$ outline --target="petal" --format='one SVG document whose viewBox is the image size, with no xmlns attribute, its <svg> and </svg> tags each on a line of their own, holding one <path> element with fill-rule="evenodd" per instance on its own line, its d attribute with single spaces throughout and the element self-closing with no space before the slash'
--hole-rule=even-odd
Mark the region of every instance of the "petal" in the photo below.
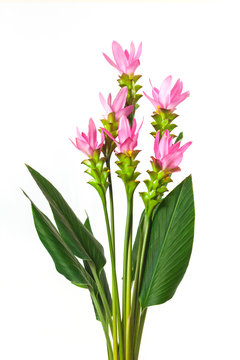
<svg viewBox="0 0 240 360">
<path fill-rule="evenodd" d="M 119 69 L 124 73 L 126 72 L 127 65 L 127 61 L 126 56 L 123 51 L 122 47 L 115 41 L 113 41 L 112 46 L 113 55 L 116 63 Z"/>
<path fill-rule="evenodd" d="M 123 143 L 120 143 L 119 148 L 120 152 L 126 152 L 130 150 L 130 151 L 134 150 L 132 143 L 132 139 L 128 137 Z"/>
<path fill-rule="evenodd" d="M 190 95 L 189 91 L 188 91 L 184 93 L 179 95 L 180 96 L 176 96 L 174 99 L 174 101 L 171 101 L 171 106 L 172 108 L 175 107 L 183 101 Z"/>
<path fill-rule="evenodd" d="M 100 101 L 106 112 L 108 114 L 112 112 L 112 109 L 111 108 L 101 93 L 99 93 L 99 95 Z"/>
<path fill-rule="evenodd" d="M 136 54 L 135 59 L 139 59 L 140 55 L 141 57 L 142 49 L 142 41 L 139 46 Z"/>
<path fill-rule="evenodd" d="M 158 160 L 159 159 L 161 158 L 159 150 L 159 143 L 160 131 L 157 131 L 154 143 L 154 150 L 155 156 Z"/>
<path fill-rule="evenodd" d="M 99 145 L 98 144 L 98 148 L 101 150 L 99 151 L 102 151 L 102 147 L 105 140 L 105 136 L 103 131 L 101 129 L 101 141 Z"/>
<path fill-rule="evenodd" d="M 111 93 L 109 93 L 107 102 L 110 108 L 111 108 L 112 102 L 112 97 Z"/>
<path fill-rule="evenodd" d="M 168 147 L 169 137 L 170 135 L 168 130 L 166 130 L 163 135 L 159 143 L 159 147 L 160 157 L 163 158 L 168 154 Z"/>
<path fill-rule="evenodd" d="M 129 121 L 127 117 L 126 116 L 122 116 L 119 121 L 118 134 L 119 143 L 122 144 L 127 138 L 131 136 L 131 129 Z"/>
<path fill-rule="evenodd" d="M 77 136 L 80 137 L 81 137 L 81 134 L 78 127 L 76 127 Z"/>
<path fill-rule="evenodd" d="M 153 86 L 150 79 L 149 80 L 150 84 L 152 88 L 152 94 L 155 101 L 158 101 L 159 95 L 159 90 L 155 87 L 153 87 Z"/>
<path fill-rule="evenodd" d="M 171 91 L 170 97 L 171 95 L 171 101 L 173 100 L 176 95 L 181 94 L 183 87 L 183 83 L 179 80 L 181 79 L 178 79 Z"/>
<path fill-rule="evenodd" d="M 93 118 L 90 118 L 89 123 L 88 131 L 89 145 L 94 149 L 98 148 L 97 147 L 97 133 L 95 124 L 92 119 Z"/>
<path fill-rule="evenodd" d="M 111 65 L 120 71 L 119 67 L 118 67 L 104 52 L 103 55 L 110 65 Z"/>
<path fill-rule="evenodd" d="M 128 65 L 130 66 L 128 66 L 126 71 L 128 75 L 129 74 L 134 74 L 134 73 L 136 69 L 140 64 L 140 62 L 137 58 L 137 60 L 135 60 Z"/>
<path fill-rule="evenodd" d="M 153 99 L 144 92 L 143 93 L 153 105 L 157 110 L 158 105 L 159 107 L 159 102 Z"/>
<path fill-rule="evenodd" d="M 135 47 L 133 42 L 131 42 L 130 47 L 129 64 L 130 63 L 134 60 L 135 51 Z"/>
<path fill-rule="evenodd" d="M 192 143 L 191 141 L 189 142 L 188 142 L 182 146 L 179 150 L 180 151 L 182 152 L 180 153 L 184 153 Z"/>
<path fill-rule="evenodd" d="M 141 128 L 143 124 L 144 119 L 143 119 L 134 137 L 137 141 L 139 134 Z M 134 118 L 135 122 L 136 122 L 136 121 Z"/>
<path fill-rule="evenodd" d="M 160 102 L 161 102 L 165 110 L 170 102 L 170 93 L 172 78 L 172 76 L 170 75 L 164 80 L 160 88 L 158 97 Z"/>
<path fill-rule="evenodd" d="M 127 118 L 130 115 L 134 108 L 134 105 L 130 105 L 126 107 L 115 113 L 115 118 L 117 122 L 121 117 L 125 115 Z"/>
<path fill-rule="evenodd" d="M 77 148 L 88 156 L 92 156 L 93 152 L 93 150 L 89 145 L 89 144 L 84 141 L 82 141 L 77 138 L 76 141 L 76 146 Z"/>
<path fill-rule="evenodd" d="M 175 153 L 166 155 L 162 160 L 163 162 L 163 168 L 166 169 L 171 170 L 177 167 L 181 163 L 183 156 L 183 154 L 179 152 L 177 152 Z"/>
<path fill-rule="evenodd" d="M 126 56 L 127 60 L 129 60 L 129 52 L 126 50 L 125 49 L 124 53 Z"/>
<path fill-rule="evenodd" d="M 104 128 L 100 128 L 102 131 L 103 132 L 109 137 L 118 145 L 118 143 L 115 138 L 111 135 L 111 133 Z"/>
<path fill-rule="evenodd" d="M 112 106 L 112 110 L 115 112 L 116 112 L 122 109 L 125 105 L 128 92 L 128 88 L 127 87 L 123 87 L 118 93 L 116 97 L 113 102 Z"/>
</svg>

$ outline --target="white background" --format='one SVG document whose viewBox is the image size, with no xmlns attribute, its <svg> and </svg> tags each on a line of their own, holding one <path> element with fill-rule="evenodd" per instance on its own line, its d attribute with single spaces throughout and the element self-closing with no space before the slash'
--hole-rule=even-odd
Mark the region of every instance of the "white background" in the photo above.
<svg viewBox="0 0 240 360">
<path fill-rule="evenodd" d="M 99 120 L 104 113 L 98 98 L 98 91 L 117 93 L 117 71 L 106 62 L 101 53 L 105 52 L 111 56 L 111 41 L 117 39 L 126 49 L 132 39 L 136 43 L 143 42 L 141 65 L 137 73 L 144 74 L 141 82 L 146 92 L 150 94 L 149 76 L 157 87 L 167 75 L 172 74 L 175 81 L 179 76 L 183 81 L 185 90 L 190 90 L 191 96 L 178 107 L 178 128 L 184 131 L 184 141 L 192 140 L 193 144 L 188 150 L 181 165 L 182 172 L 174 175 L 175 185 L 191 172 L 193 174 L 196 208 L 196 231 L 194 248 L 188 271 L 173 300 L 161 306 L 154 307 L 149 310 L 143 337 L 140 359 L 185 360 L 240 359 L 239 340 L 240 267 L 239 204 L 239 63 L 239 9 L 236 2 L 226 1 L 221 3 L 91 3 L 0 3 L 0 119 L 1 123 L 0 142 L 1 175 L 0 180 L 0 223 L 1 339 L 0 356 L 2 360 L 106 359 L 104 336 L 100 324 L 96 322 L 87 292 L 72 285 L 56 272 L 51 259 L 38 239 L 33 224 L 29 203 L 21 192 L 20 187 L 28 193 L 42 210 L 50 214 L 47 204 L 23 164 L 28 163 L 52 181 L 83 220 L 85 208 L 90 216 L 96 237 L 104 244 L 108 256 L 106 236 L 100 202 L 96 192 L 86 184 L 87 177 L 80 162 L 85 158 L 70 144 L 69 137 L 74 138 L 76 125 L 85 132 L 90 115 L 100 127 Z M 152 107 L 148 99 L 141 99 L 137 120 L 145 119 L 139 142 L 139 148 L 144 150 L 139 157 L 141 161 L 140 169 L 144 173 L 149 166 L 148 160 L 153 151 L 153 138 L 149 135 Z M 117 178 L 115 190 L 118 234 L 117 239 L 119 279 L 121 275 L 122 238 L 125 203 L 123 185 Z M 136 191 L 136 207 L 135 227 L 143 205 Z"/>
</svg>

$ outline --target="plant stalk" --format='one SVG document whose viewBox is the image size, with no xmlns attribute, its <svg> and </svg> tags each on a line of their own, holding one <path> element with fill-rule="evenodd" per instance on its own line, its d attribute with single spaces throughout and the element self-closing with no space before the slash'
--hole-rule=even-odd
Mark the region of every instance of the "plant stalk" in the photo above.
<svg viewBox="0 0 240 360">
<path fill-rule="evenodd" d="M 122 313 L 124 333 L 125 349 L 125 360 L 130 360 L 131 358 L 131 298 L 131 280 L 132 246 L 132 220 L 133 200 L 132 196 L 129 198 L 127 198 L 127 212 L 125 233 L 124 248 L 123 274 L 123 288 L 122 309 Z"/>
<path fill-rule="evenodd" d="M 102 324 L 106 339 L 107 344 L 107 348 L 109 357 L 109 360 L 113 360 L 113 356 L 112 345 L 109 336 L 107 324 L 106 325 L 105 319 L 98 301 L 96 297 L 96 296 L 92 290 L 91 292 L 91 296 L 93 300 L 95 306 L 100 320 Z"/>
<path fill-rule="evenodd" d="M 119 298 L 117 280 L 116 274 L 115 259 L 112 243 L 112 240 L 110 227 L 108 214 L 106 205 L 106 201 L 103 205 L 107 231 L 109 244 L 110 254 L 112 269 L 112 286 L 113 308 L 113 342 L 114 356 L 114 360 L 118 360 L 118 349 L 117 332 L 117 328 L 118 326 L 119 342 L 119 358 L 120 360 L 124 360 L 123 345 L 122 327 L 121 318 Z"/>
<path fill-rule="evenodd" d="M 108 302 L 103 288 L 100 280 L 96 270 L 95 266 L 90 264 L 90 267 L 94 278 L 96 282 L 99 293 L 103 304 L 107 319 L 108 322 L 111 330 L 112 335 L 113 334 L 113 330 L 112 317 Z"/>
</svg>

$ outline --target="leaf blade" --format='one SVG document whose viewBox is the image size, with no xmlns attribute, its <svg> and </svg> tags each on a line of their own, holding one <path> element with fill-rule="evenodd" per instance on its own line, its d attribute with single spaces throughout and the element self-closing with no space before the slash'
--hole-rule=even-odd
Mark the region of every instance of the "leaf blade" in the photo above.
<svg viewBox="0 0 240 360">
<path fill-rule="evenodd" d="M 68 279 L 70 281 L 77 284 L 81 287 L 85 288 L 94 287 L 93 283 L 90 277 L 82 266 L 67 247 L 65 243 L 62 240 L 57 230 L 48 217 L 38 209 L 36 205 L 32 202 L 30 198 L 24 193 L 27 196 L 31 203 L 32 212 L 34 221 L 34 224 L 40 240 L 52 258 L 53 261 L 58 272 Z"/>
<path fill-rule="evenodd" d="M 30 173 L 49 203 L 52 210 L 57 227 L 62 238 L 68 247 L 70 248 L 74 255 L 84 260 L 91 261 L 95 264 L 97 270 L 99 273 L 106 263 L 103 247 L 87 229 L 81 222 L 70 207 L 57 189 L 45 178 L 39 173 L 28 165 L 26 165 Z"/>
<path fill-rule="evenodd" d="M 175 292 L 185 273 L 190 259 L 192 248 L 194 229 L 194 204 L 191 175 L 189 176 L 170 193 L 157 208 L 154 214 L 151 230 L 149 243 L 140 295 L 140 301 L 143 308 L 154 305 L 161 304 L 171 299 Z"/>
</svg>

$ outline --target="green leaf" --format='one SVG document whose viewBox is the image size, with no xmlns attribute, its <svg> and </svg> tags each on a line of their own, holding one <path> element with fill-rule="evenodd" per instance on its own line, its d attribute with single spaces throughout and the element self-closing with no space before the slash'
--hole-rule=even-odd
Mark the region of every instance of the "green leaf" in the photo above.
<svg viewBox="0 0 240 360">
<path fill-rule="evenodd" d="M 74 255 L 84 260 L 90 261 L 94 263 L 98 272 L 100 272 L 106 262 L 104 255 L 104 251 L 102 246 L 80 221 L 62 196 L 54 186 L 50 182 L 34 169 L 27 165 L 27 167 L 32 176 L 48 201 L 50 205 L 61 237 Z"/>
<path fill-rule="evenodd" d="M 159 204 L 154 213 L 146 259 L 144 274 L 140 294 L 140 302 L 143 308 L 153 305 L 161 304 L 172 298 L 186 271 L 190 258 L 192 249 L 194 230 L 194 204 L 191 175 L 180 184 Z"/>
<path fill-rule="evenodd" d="M 76 284 L 81 287 L 86 288 L 94 288 L 94 283 L 89 275 L 79 262 L 74 256 L 71 251 L 62 240 L 57 230 L 47 216 L 38 209 L 28 196 L 24 193 L 27 196 L 31 203 L 34 222 L 39 238 L 46 249 L 51 256 L 55 264 L 57 271 L 67 278 L 70 281 Z"/>
</svg>

